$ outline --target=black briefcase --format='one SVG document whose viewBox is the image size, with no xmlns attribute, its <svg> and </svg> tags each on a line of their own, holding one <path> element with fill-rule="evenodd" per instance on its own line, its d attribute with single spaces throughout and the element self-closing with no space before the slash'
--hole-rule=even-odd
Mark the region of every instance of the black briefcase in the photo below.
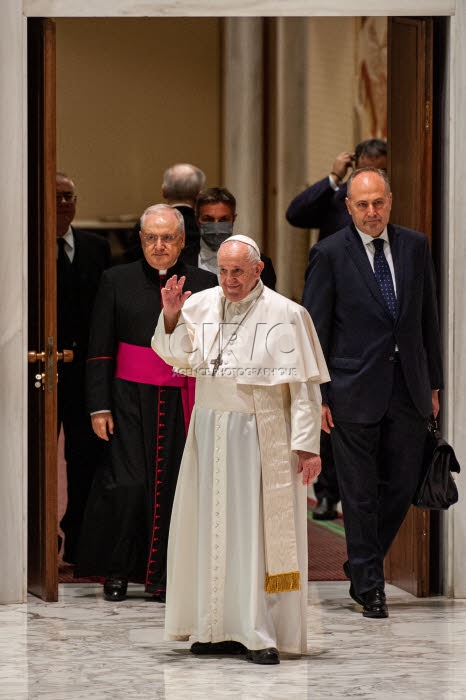
<svg viewBox="0 0 466 700">
<path fill-rule="evenodd" d="M 414 505 L 422 508 L 438 510 L 445 510 L 458 501 L 458 490 L 451 472 L 460 473 L 460 467 L 453 449 L 440 434 L 437 422 L 432 416 L 429 422 L 424 453 L 422 476 L 413 500 Z"/>
</svg>

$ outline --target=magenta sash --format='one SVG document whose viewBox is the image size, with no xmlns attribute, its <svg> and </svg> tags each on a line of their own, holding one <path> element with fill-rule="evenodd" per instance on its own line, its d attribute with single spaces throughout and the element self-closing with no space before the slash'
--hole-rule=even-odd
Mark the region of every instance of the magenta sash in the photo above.
<svg viewBox="0 0 466 700">
<path fill-rule="evenodd" d="M 115 377 L 128 381 L 159 386 L 167 386 L 180 388 L 185 422 L 185 429 L 187 433 L 194 403 L 195 389 L 195 379 L 176 373 L 171 366 L 166 363 L 149 347 L 141 346 L 120 342 L 117 350 L 116 361 Z"/>
</svg>

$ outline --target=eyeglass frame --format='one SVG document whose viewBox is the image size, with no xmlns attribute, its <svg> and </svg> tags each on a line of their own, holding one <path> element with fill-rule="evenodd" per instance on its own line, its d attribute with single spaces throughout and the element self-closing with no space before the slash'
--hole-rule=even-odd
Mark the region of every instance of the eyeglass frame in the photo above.
<svg viewBox="0 0 466 700">
<path fill-rule="evenodd" d="M 155 235 L 157 234 L 146 233 L 140 230 L 140 234 L 144 242 L 148 245 L 152 245 L 159 241 L 159 240 L 163 243 L 167 244 L 171 244 L 175 242 L 178 237 L 179 239 L 180 233 Z"/>
</svg>

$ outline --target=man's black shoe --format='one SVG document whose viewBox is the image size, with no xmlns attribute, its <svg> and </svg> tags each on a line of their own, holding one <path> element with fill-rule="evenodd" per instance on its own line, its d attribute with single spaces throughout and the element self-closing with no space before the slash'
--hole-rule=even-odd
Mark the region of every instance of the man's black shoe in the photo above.
<svg viewBox="0 0 466 700">
<path fill-rule="evenodd" d="M 109 578 L 111 577 L 105 579 L 104 584 L 104 597 L 107 601 L 118 602 L 123 600 L 126 598 L 128 582 L 128 579 L 124 578 Z"/>
<path fill-rule="evenodd" d="M 364 602 L 363 605 L 363 616 L 369 618 L 388 618 L 388 610 L 384 591 L 380 589 L 373 589 L 363 595 Z"/>
<path fill-rule="evenodd" d="M 207 642 L 209 643 L 194 642 L 190 649 L 191 653 L 198 655 L 216 654 L 218 655 L 231 654 L 229 655 L 246 654 L 247 652 L 247 648 L 239 642 L 233 641 L 222 641 L 217 643 Z"/>
<path fill-rule="evenodd" d="M 351 579 L 350 566 L 348 560 L 344 562 L 343 567 L 344 572 L 348 579 L 350 579 L 350 584 L 349 593 L 353 600 L 360 605 L 364 605 L 364 601 L 362 597 L 357 594 L 352 583 Z"/>
<path fill-rule="evenodd" d="M 166 601 L 166 592 L 163 590 L 158 590 L 153 593 L 151 593 L 152 600 L 156 602 L 165 603 Z"/>
<path fill-rule="evenodd" d="M 313 519 L 320 520 L 330 520 L 338 518 L 338 513 L 336 509 L 336 504 L 324 497 L 317 505 L 313 511 Z"/>
<path fill-rule="evenodd" d="M 277 649 L 272 647 L 273 648 L 267 648 L 260 650 L 249 650 L 246 657 L 248 661 L 251 661 L 252 663 L 266 665 L 279 664 L 280 662 L 279 653 Z"/>
</svg>

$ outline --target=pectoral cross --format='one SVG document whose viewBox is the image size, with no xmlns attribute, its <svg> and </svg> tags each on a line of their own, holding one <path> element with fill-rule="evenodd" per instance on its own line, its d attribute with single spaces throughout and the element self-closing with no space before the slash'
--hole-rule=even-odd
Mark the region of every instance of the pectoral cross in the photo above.
<svg viewBox="0 0 466 700">
<path fill-rule="evenodd" d="M 211 363 L 213 365 L 213 369 L 212 376 L 215 376 L 218 370 L 222 363 L 222 356 L 221 351 L 215 359 L 210 361 L 210 365 Z"/>
</svg>

